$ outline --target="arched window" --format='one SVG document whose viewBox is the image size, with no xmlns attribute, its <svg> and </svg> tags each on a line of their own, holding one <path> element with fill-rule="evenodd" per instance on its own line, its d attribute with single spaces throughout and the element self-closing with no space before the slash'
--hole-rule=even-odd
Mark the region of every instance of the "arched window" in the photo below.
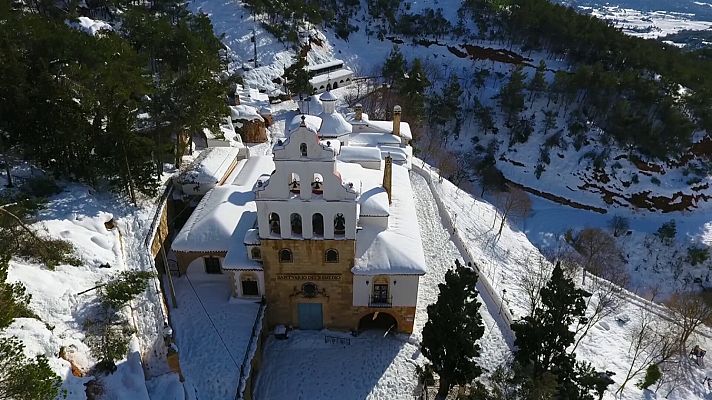
<svg viewBox="0 0 712 400">
<path fill-rule="evenodd" d="M 336 249 L 327 249 L 325 253 L 325 262 L 330 263 L 336 263 L 339 261 L 339 257 L 338 252 Z"/>
<path fill-rule="evenodd" d="M 323 178 L 321 174 L 315 173 L 313 177 L 311 185 L 312 189 L 312 193 L 317 194 L 322 194 L 323 192 Z"/>
<path fill-rule="evenodd" d="M 334 218 L 334 234 L 337 235 L 344 235 L 345 233 L 345 219 L 343 215 L 344 214 L 338 213 Z"/>
<path fill-rule="evenodd" d="M 300 178 L 298 174 L 292 172 L 291 177 L 289 184 L 289 188 L 292 193 L 300 193 Z"/>
<path fill-rule="evenodd" d="M 276 213 L 270 213 L 269 220 L 270 233 L 279 235 L 281 231 L 280 224 L 280 218 L 278 214 Z"/>
<path fill-rule="evenodd" d="M 307 157 L 308 153 L 307 152 L 307 144 L 305 143 L 301 143 L 300 146 L 300 152 L 302 157 Z"/>
<path fill-rule="evenodd" d="M 240 278 L 242 291 L 242 296 L 259 296 L 259 291 L 258 282 L 256 277 L 254 273 L 249 272 L 245 272 L 240 274 Z"/>
<path fill-rule="evenodd" d="M 253 247 L 251 250 L 251 258 L 255 260 L 261 260 L 261 251 L 259 247 Z"/>
<path fill-rule="evenodd" d="M 279 261 L 282 263 L 289 263 L 293 262 L 293 255 L 290 249 L 281 249 L 279 252 Z"/>
<path fill-rule="evenodd" d="M 302 222 L 301 215 L 297 213 L 293 213 L 290 217 L 291 228 L 292 234 L 301 235 L 302 233 Z"/>
<path fill-rule="evenodd" d="M 323 236 L 324 234 L 324 223 L 322 214 L 318 213 L 314 213 L 312 217 L 312 224 L 313 234 L 316 236 Z"/>
</svg>

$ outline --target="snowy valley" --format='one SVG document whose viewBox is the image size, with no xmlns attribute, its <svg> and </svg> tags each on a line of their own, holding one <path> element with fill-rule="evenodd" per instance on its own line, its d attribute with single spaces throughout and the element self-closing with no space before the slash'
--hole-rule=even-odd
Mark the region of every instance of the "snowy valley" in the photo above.
<svg viewBox="0 0 712 400">
<path fill-rule="evenodd" d="M 162 65 L 175 42 L 160 42 L 169 50 L 152 60 L 151 73 L 159 94 L 136 99 L 135 93 L 120 93 L 135 104 L 133 122 L 139 132 L 159 132 L 149 152 L 129 140 L 87 150 L 87 154 L 118 154 L 119 195 L 95 178 L 51 176 L 55 159 L 41 169 L 14 158 L 6 173 L 20 188 L 3 188 L 6 199 L 20 202 L 35 178 L 58 185 L 23 222 L 42 238 L 70 242 L 70 258 L 51 268 L 41 259 L 15 255 L 9 262 L 7 283 L 20 283 L 31 297 L 27 313 L 15 318 L 0 335 L 20 339 L 26 358 L 46 357 L 50 371 L 60 377 L 60 398 L 141 400 L 226 399 L 426 399 L 435 396 L 442 377 L 433 381 L 421 370 L 431 362 L 422 345 L 430 311 L 458 262 L 477 272 L 482 331 L 476 363 L 484 370 L 478 379 L 451 387 L 448 400 L 525 398 L 506 377 L 518 351 L 514 324 L 534 315 L 541 302 L 539 291 L 551 279 L 554 266 L 564 265 L 566 278 L 585 291 L 585 316 L 572 323 L 571 355 L 595 369 L 595 377 L 609 383 L 601 399 L 710 399 L 712 370 L 697 350 L 712 348 L 712 313 L 691 311 L 711 288 L 709 247 L 712 243 L 712 135 L 699 125 L 689 125 L 690 141 L 664 154 L 647 154 L 645 146 L 613 138 L 599 122 L 607 119 L 588 102 L 603 73 L 595 68 L 581 71 L 562 53 L 502 37 L 495 23 L 481 25 L 460 0 L 403 1 L 394 15 L 427 15 L 448 28 L 438 33 L 391 33 L 388 18 L 373 18 L 369 10 L 382 2 L 359 0 L 333 15 L 335 22 L 302 19 L 287 32 L 280 30 L 288 19 L 250 1 L 197 0 L 184 5 L 193 13 L 206 15 L 224 48 L 211 47 L 220 57 L 220 77 L 230 89 L 228 115 L 185 123 L 185 132 L 164 135 L 176 123 L 164 116 L 181 108 L 209 113 L 190 100 L 165 110 L 145 102 L 175 101 L 163 88 L 180 81 L 183 71 L 170 84 L 157 77 L 172 67 Z M 696 1 L 667 9 L 630 0 L 617 5 L 585 1 L 566 2 L 581 12 L 608 20 L 628 35 L 649 38 L 712 27 L 712 5 Z M 286 70 L 302 57 L 310 67 L 340 60 L 353 74 L 353 81 L 316 94 L 291 94 Z M 340 311 L 341 277 L 300 264 L 301 243 L 327 241 L 338 243 L 314 256 L 317 264 L 342 263 L 351 286 L 356 327 L 340 321 L 352 311 Z M 115 17 L 93 11 L 66 26 L 90 38 L 141 26 L 134 15 Z M 99 368 L 106 359 L 96 349 L 95 326 L 106 319 L 120 325 L 127 345 L 108 372 Z M 414 70 L 428 81 L 420 110 L 393 108 L 412 98 L 394 94 L 395 79 L 412 79 Z M 306 165 L 331 166 L 340 186 L 338 196 L 319 186 L 334 178 L 323 170 L 304 172 L 284 178 L 284 199 L 273 194 L 281 180 L 279 165 Z M 132 282 L 124 273 L 146 273 L 138 291 L 110 308 L 112 286 Z M 109 129 L 124 116 L 103 110 L 82 115 L 94 129 Z M 522 102 L 513 118 L 505 112 L 502 97 L 518 78 Z M 157 176 L 146 193 L 121 180 L 125 171 Z M 693 90 L 672 82 L 670 109 L 684 108 Z M 315 328 L 294 329 L 282 319 L 306 325 L 306 304 L 322 303 Z M 261 207 L 297 203 L 312 215 L 282 214 Z M 383 64 L 400 57 L 403 71 L 390 83 Z M 663 375 L 645 389 L 641 385 L 653 363 Z M 307 268 L 299 273 L 282 266 L 274 276 L 266 268 L 276 262 Z M 128 158 L 125 146 L 147 156 L 145 165 Z M 331 209 L 338 203 L 353 207 L 354 218 Z M 656 119 L 647 126 L 649 135 L 665 136 Z M 668 339 L 684 335 L 683 345 L 671 352 Z M 94 101 L 79 90 L 69 103 Z M 474 382 L 501 393 L 482 395 Z M 305 245 L 305 255 L 323 251 L 318 245 Z M 223 95 L 203 101 L 212 105 L 226 103 Z M 353 251 L 341 246 L 338 239 L 354 240 Z M 380 261 L 393 270 L 370 273 Z M 691 106 L 680 113 L 699 122 Z M 381 329 L 383 314 L 397 323 Z M 173 146 L 184 149 L 173 166 Z M 357 285 L 368 288 L 361 305 Z M 274 287 L 288 300 L 275 302 Z M 665 78 L 649 71 L 653 83 Z M 290 135 L 303 141 L 298 150 Z"/>
</svg>

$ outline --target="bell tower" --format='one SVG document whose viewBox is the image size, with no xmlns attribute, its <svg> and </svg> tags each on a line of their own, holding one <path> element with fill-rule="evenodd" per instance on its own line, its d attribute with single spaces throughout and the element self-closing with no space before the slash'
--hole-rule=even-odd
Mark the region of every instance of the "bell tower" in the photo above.
<svg viewBox="0 0 712 400">
<path fill-rule="evenodd" d="M 319 330 L 322 326 L 343 329 L 353 329 L 343 316 L 351 307 L 353 295 L 353 274 L 351 270 L 354 264 L 356 247 L 357 201 L 359 184 L 343 180 L 337 169 L 336 150 L 328 139 L 320 139 L 317 132 L 307 127 L 303 118 L 300 126 L 293 130 L 285 141 L 278 142 L 273 149 L 275 172 L 258 180 L 255 190 L 257 220 L 264 274 L 268 324 L 272 325 L 281 324 Z"/>
</svg>

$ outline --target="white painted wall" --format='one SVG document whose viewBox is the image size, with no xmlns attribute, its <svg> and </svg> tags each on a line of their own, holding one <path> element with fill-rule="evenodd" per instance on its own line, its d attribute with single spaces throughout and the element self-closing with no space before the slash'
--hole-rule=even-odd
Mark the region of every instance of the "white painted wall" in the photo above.
<svg viewBox="0 0 712 400">
<path fill-rule="evenodd" d="M 324 222 L 324 239 L 340 239 L 334 235 L 334 219 L 337 214 L 344 214 L 346 230 L 343 239 L 355 239 L 357 218 L 356 190 L 344 184 L 335 169 L 335 150 L 320 144 L 316 132 L 300 126 L 282 146 L 276 146 L 274 151 L 275 171 L 265 186 L 257 192 L 256 199 L 258 214 L 259 237 L 264 238 L 271 238 L 269 219 L 270 213 L 276 213 L 280 219 L 280 239 L 309 239 L 316 238 L 313 234 L 312 218 L 315 213 L 322 214 Z M 302 222 L 302 235 L 292 234 L 290 219 L 293 213 L 300 214 Z M 313 195 L 311 185 L 317 173 L 321 177 L 323 194 Z M 289 185 L 294 174 L 299 175 L 300 191 L 298 195 L 292 194 Z M 302 156 L 301 143 L 307 144 L 307 157 Z"/>
<path fill-rule="evenodd" d="M 220 276 L 220 274 L 206 274 L 205 269 L 204 257 L 199 257 L 192 261 L 188 266 L 186 270 L 186 274 L 198 275 Z M 224 257 L 218 257 L 220 260 L 221 267 L 224 260 Z"/>
<path fill-rule="evenodd" d="M 297 200 L 283 201 L 274 200 L 266 201 L 257 201 L 258 226 L 260 238 L 278 238 L 270 233 L 269 224 L 269 214 L 274 212 L 280 216 L 280 238 L 287 239 L 310 239 L 315 238 L 313 234 L 312 219 L 313 214 L 321 213 L 324 221 L 324 239 L 356 239 L 356 226 L 357 204 L 353 202 L 332 202 L 321 200 L 314 200 L 307 202 Z M 291 231 L 290 216 L 293 212 L 301 215 L 302 223 L 302 235 L 294 236 Z M 339 213 L 343 214 L 345 219 L 345 235 L 341 237 L 334 237 L 334 218 Z"/>
<path fill-rule="evenodd" d="M 262 297 L 265 293 L 264 275 L 263 271 L 229 271 L 232 276 L 234 286 L 237 292 L 237 297 L 253 298 Z M 241 275 L 242 273 L 252 274 L 256 275 L 258 284 L 259 296 L 244 296 L 242 292 Z"/>
<path fill-rule="evenodd" d="M 384 229 L 384 230 L 388 228 L 388 223 L 389 217 L 385 216 L 359 216 L 359 225 L 363 226 L 364 225 L 372 225 L 380 227 Z"/>
<path fill-rule="evenodd" d="M 411 307 L 417 305 L 417 298 L 419 279 L 419 275 L 389 275 L 389 293 L 392 298 L 392 306 L 407 306 Z M 373 280 L 374 276 L 355 275 L 353 281 L 353 306 L 368 306 L 369 301 L 373 288 Z"/>
</svg>

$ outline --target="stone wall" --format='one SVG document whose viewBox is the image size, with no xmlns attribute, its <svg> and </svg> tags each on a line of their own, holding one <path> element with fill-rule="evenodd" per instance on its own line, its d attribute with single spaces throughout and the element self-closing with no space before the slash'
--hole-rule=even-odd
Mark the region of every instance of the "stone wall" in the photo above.
<svg viewBox="0 0 712 400">
<path fill-rule="evenodd" d="M 353 275 L 351 271 L 355 254 L 355 240 L 276 240 L 262 239 L 261 248 L 265 278 L 267 309 L 267 325 L 271 330 L 276 324 L 298 327 L 299 323 L 297 305 L 301 303 L 322 303 L 323 320 L 325 328 L 340 330 L 357 330 L 361 318 L 375 312 L 391 314 L 398 321 L 398 331 L 412 333 L 416 307 L 397 307 L 375 308 L 353 306 Z M 308 282 L 317 284 L 318 294 L 313 297 L 306 297 L 302 291 L 302 285 Z M 339 253 L 339 261 L 335 263 L 324 263 L 324 254 L 327 249 L 336 249 Z M 292 251 L 294 261 L 290 263 L 279 263 L 279 251 L 286 248 Z"/>
<path fill-rule="evenodd" d="M 350 316 L 353 298 L 352 286 L 353 282 L 352 266 L 355 255 L 355 240 L 276 240 L 262 239 L 261 247 L 265 279 L 267 306 L 267 325 L 271 328 L 279 323 L 298 327 L 297 303 L 322 303 L 324 326 L 328 328 L 350 330 L 353 326 Z M 318 294 L 313 297 L 306 297 L 302 292 L 302 284 L 311 282 L 317 285 Z M 291 250 L 293 255 L 293 263 L 279 263 L 279 251 L 285 248 Z M 336 249 L 339 254 L 338 263 L 325 263 L 325 253 L 326 249 Z"/>
</svg>

